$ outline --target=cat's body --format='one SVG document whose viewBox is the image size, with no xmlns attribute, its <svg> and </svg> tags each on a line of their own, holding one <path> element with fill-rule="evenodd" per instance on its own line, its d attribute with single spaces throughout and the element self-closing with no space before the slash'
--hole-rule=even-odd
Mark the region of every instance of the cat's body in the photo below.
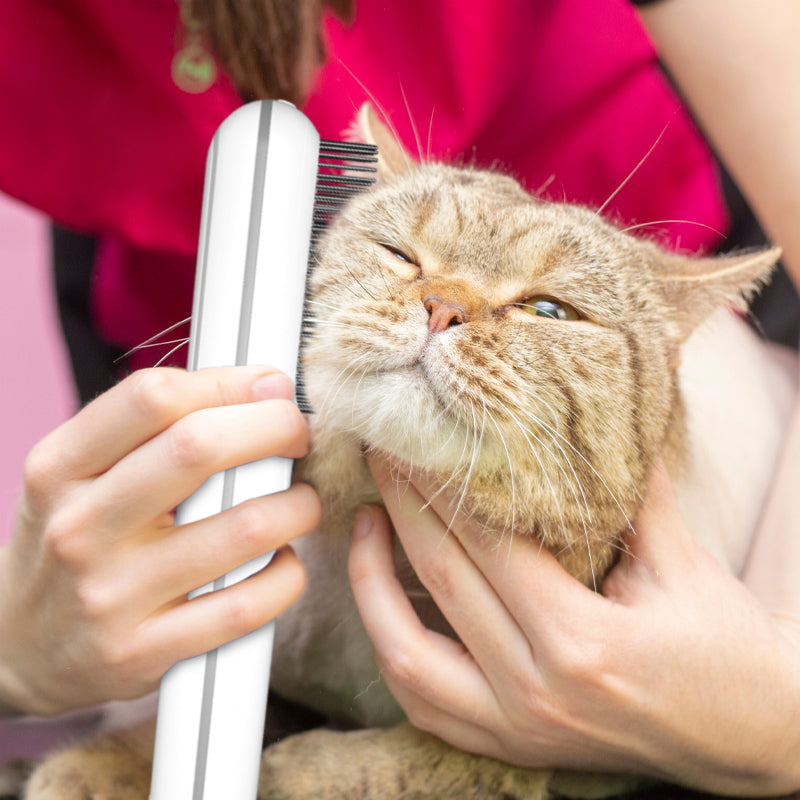
<svg viewBox="0 0 800 800">
<path fill-rule="evenodd" d="M 672 463 L 673 481 L 681 511 L 696 539 L 734 575 L 742 572 L 780 448 L 794 393 L 794 360 L 783 349 L 765 344 L 743 321 L 724 309 L 699 329 L 683 347 L 679 374 L 685 406 L 689 449 L 679 463 Z M 315 477 L 326 471 L 335 486 L 347 475 L 351 501 L 335 516 L 327 517 L 318 531 L 295 542 L 294 547 L 309 569 L 309 590 L 279 621 L 272 676 L 273 685 L 282 695 L 307 703 L 343 721 L 366 726 L 391 724 L 402 719 L 402 713 L 384 686 L 372 659 L 372 646 L 360 622 L 346 577 L 353 513 L 360 502 L 381 502 L 357 443 L 338 443 L 335 455 L 316 450 L 317 470 L 312 462 L 305 467 Z M 398 574 L 404 578 L 424 615 L 424 603 L 418 599 L 419 585 L 410 569 L 404 566 L 404 553 L 397 551 Z M 429 608 L 429 619 L 436 621 L 435 611 Z"/>
<path fill-rule="evenodd" d="M 691 262 L 623 234 L 585 209 L 538 203 L 507 177 L 438 165 L 412 166 L 369 117 L 381 150 L 385 171 L 376 190 L 360 198 L 335 221 L 321 248 L 313 289 L 316 329 L 305 355 L 307 392 L 314 408 L 312 453 L 299 470 L 319 490 L 326 513 L 319 529 L 295 545 L 309 569 L 308 592 L 278 623 L 272 682 L 278 692 L 352 726 L 389 726 L 403 717 L 382 682 L 349 589 L 346 566 L 353 512 L 360 503 L 380 500 L 362 454 L 371 447 L 453 486 L 463 511 L 482 521 L 499 546 L 510 536 L 536 535 L 583 583 L 599 585 L 639 504 L 653 459 L 662 456 L 670 469 L 684 517 L 701 543 L 735 574 L 741 571 L 767 494 L 795 389 L 793 359 L 763 343 L 725 308 L 769 271 L 776 253 Z M 617 785 L 526 770 L 460 753 L 404 725 L 387 731 L 323 732 L 296 736 L 266 753 L 260 797 L 269 798 L 432 798 L 545 798 L 550 785 L 577 796 L 604 796 Z M 87 756 L 78 750 L 41 768 L 31 783 L 28 800 L 60 799 L 57 775 Z M 437 626 L 437 615 L 398 552 L 399 567 L 423 616 Z"/>
</svg>

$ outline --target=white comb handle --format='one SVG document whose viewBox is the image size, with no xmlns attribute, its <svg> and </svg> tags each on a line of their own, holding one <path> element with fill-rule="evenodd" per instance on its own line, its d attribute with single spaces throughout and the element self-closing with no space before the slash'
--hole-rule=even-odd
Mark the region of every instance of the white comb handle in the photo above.
<svg viewBox="0 0 800 800">
<path fill-rule="evenodd" d="M 310 121 L 289 103 L 265 101 L 244 105 L 224 121 L 212 140 L 207 163 L 189 353 L 189 369 L 228 365 L 263 364 L 275 366 L 295 379 L 311 233 L 320 138 Z M 274 624 L 270 625 L 208 653 L 177 663 L 161 681 L 150 800 L 254 800 L 256 796 L 268 687 Z M 209 517 L 245 500 L 287 489 L 291 479 L 292 460 L 272 457 L 213 475 L 177 509 L 176 525 Z M 265 567 L 272 553 L 258 557 L 192 593 L 189 598 L 229 586 Z"/>
</svg>

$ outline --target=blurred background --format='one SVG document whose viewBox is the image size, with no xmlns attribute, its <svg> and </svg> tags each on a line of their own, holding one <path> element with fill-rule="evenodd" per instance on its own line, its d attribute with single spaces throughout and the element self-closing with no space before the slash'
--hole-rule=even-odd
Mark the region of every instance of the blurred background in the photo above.
<svg viewBox="0 0 800 800">
<path fill-rule="evenodd" d="M 36 441 L 75 412 L 77 403 L 56 311 L 50 274 L 50 236 L 47 218 L 0 193 L 0 412 L 0 542 L 8 538 L 21 482 L 23 461 L 27 452 Z"/>
</svg>

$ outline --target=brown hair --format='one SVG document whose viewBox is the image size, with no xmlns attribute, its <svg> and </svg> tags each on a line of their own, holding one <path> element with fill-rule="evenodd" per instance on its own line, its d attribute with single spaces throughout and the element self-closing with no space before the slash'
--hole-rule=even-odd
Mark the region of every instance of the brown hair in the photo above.
<svg viewBox="0 0 800 800">
<path fill-rule="evenodd" d="M 323 8 L 327 6 L 344 21 L 351 21 L 354 15 L 354 0 L 180 0 L 184 23 L 200 29 L 219 59 L 223 68 L 245 99 L 280 98 L 300 104 L 309 91 L 314 72 L 321 65 L 325 56 L 320 27 Z"/>
</svg>

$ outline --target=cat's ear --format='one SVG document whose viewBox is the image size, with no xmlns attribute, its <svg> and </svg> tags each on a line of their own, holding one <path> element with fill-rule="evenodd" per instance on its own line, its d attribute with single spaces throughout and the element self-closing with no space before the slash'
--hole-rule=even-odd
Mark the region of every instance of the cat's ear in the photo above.
<svg viewBox="0 0 800 800">
<path fill-rule="evenodd" d="M 674 311 L 674 318 L 678 325 L 680 339 L 685 340 L 699 324 L 718 308 L 728 305 L 744 311 L 747 304 L 769 279 L 771 273 L 781 254 L 781 248 L 774 247 L 769 249 L 731 255 L 697 258 L 688 257 L 675 254 L 662 253 L 656 271 L 656 277 L 660 281 L 665 298 Z"/>
<path fill-rule="evenodd" d="M 385 178 L 404 173 L 414 165 L 414 161 L 399 142 L 397 136 L 385 125 L 380 121 L 371 104 L 365 102 L 359 110 L 356 122 L 356 129 L 359 140 L 365 143 L 377 145 L 378 151 L 378 178 Z"/>
</svg>

